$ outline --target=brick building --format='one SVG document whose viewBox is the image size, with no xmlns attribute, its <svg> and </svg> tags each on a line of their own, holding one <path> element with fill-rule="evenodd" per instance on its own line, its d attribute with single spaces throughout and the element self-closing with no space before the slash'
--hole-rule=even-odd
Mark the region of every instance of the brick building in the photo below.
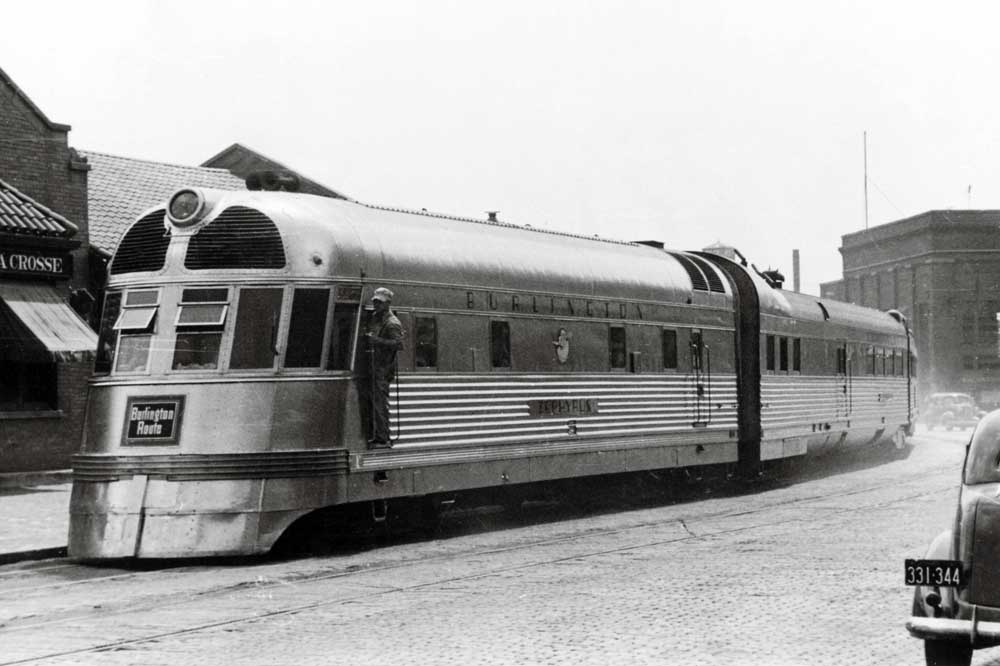
<svg viewBox="0 0 1000 666">
<path fill-rule="evenodd" d="M 79 446 L 88 381 L 97 337 L 70 305 L 87 314 L 93 304 L 88 290 L 87 163 L 68 144 L 69 126 L 52 122 L 0 69 L 0 473 L 69 466 L 70 456 Z"/>
<path fill-rule="evenodd" d="M 1000 404 L 1000 210 L 934 210 L 842 237 L 843 280 L 821 284 L 821 295 L 884 310 L 897 309 L 909 319 L 916 338 L 919 358 L 918 387 L 922 396 L 936 391 L 960 391 L 974 394 L 987 408 Z"/>
<path fill-rule="evenodd" d="M 163 202 L 178 189 L 189 186 L 228 190 L 245 189 L 245 177 L 256 174 L 258 185 L 268 189 L 267 175 L 261 179 L 258 172 L 268 171 L 291 177 L 303 192 L 338 198 L 343 195 L 285 167 L 282 163 L 235 143 L 199 166 L 176 165 L 74 149 L 68 145 L 69 125 L 55 123 L 0 69 L 0 473 L 68 467 L 80 443 L 88 384 L 98 340 L 93 328 L 98 324 L 108 263 L 123 233 L 146 209 Z"/>
</svg>

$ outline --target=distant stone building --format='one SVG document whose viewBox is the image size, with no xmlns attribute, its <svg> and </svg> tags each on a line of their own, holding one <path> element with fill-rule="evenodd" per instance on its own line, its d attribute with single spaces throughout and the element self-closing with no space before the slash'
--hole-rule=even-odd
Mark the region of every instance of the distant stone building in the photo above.
<svg viewBox="0 0 1000 666">
<path fill-rule="evenodd" d="M 919 358 L 918 386 L 923 396 L 936 391 L 958 391 L 972 393 L 986 406 L 1000 405 L 1000 210 L 933 210 L 926 213 L 842 236 L 843 300 L 883 310 L 896 308 L 908 318 L 916 339 Z M 835 282 L 822 285 L 823 289 L 838 289 Z"/>
</svg>

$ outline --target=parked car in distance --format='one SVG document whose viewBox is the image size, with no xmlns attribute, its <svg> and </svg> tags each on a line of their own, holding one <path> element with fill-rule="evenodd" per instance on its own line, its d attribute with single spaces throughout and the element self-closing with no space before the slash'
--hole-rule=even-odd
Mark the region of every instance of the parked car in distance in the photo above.
<svg viewBox="0 0 1000 666">
<path fill-rule="evenodd" d="M 938 426 L 943 426 L 947 431 L 956 428 L 973 428 L 986 413 L 979 408 L 971 395 L 963 393 L 934 393 L 928 397 L 920 414 L 920 418 L 931 430 Z"/>
<path fill-rule="evenodd" d="M 925 641 L 925 653 L 927 666 L 969 666 L 974 649 L 1000 645 L 1000 572 L 995 555 L 1000 552 L 1000 457 L 1000 409 L 984 416 L 977 425 L 967 446 L 956 515 L 950 529 L 943 532 L 933 541 L 922 560 L 905 560 L 905 584 L 915 586 L 911 618 L 906 625 L 910 634 Z"/>
</svg>

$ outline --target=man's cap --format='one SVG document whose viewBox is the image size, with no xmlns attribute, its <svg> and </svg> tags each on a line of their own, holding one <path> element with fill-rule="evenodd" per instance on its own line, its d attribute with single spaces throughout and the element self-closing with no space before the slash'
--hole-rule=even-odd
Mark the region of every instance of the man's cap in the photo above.
<svg viewBox="0 0 1000 666">
<path fill-rule="evenodd" d="M 391 302 L 393 297 L 393 293 L 389 290 L 385 288 L 377 288 L 374 292 L 372 300 L 377 300 L 387 302 Z"/>
</svg>

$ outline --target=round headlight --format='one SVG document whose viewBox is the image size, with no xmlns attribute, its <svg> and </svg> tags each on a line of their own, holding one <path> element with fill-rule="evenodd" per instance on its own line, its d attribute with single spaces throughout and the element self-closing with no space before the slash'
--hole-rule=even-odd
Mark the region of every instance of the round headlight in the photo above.
<svg viewBox="0 0 1000 666">
<path fill-rule="evenodd" d="M 168 214 L 174 224 L 180 226 L 187 226 L 196 222 L 204 206 L 204 199 L 201 194 L 193 190 L 182 190 L 174 194 L 170 201 L 168 207 Z"/>
</svg>

